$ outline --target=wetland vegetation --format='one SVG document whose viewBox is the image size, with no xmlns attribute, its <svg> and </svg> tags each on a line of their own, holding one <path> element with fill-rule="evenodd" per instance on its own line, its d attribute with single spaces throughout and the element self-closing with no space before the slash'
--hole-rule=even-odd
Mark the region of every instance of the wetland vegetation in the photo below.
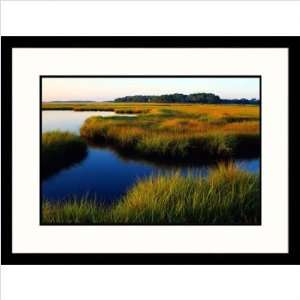
<svg viewBox="0 0 300 300">
<path fill-rule="evenodd" d="M 81 160 L 85 157 L 87 151 L 87 147 L 86 143 L 83 139 L 76 135 L 68 132 L 58 131 L 54 131 L 48 132 L 42 134 L 41 158 L 41 162 L 42 178 L 46 177 Z"/>
<path fill-rule="evenodd" d="M 258 225 L 261 221 L 260 182 L 259 168 L 253 172 L 239 167 L 238 160 L 243 158 L 246 162 L 251 159 L 260 160 L 260 106 L 249 104 L 145 103 L 123 102 L 119 99 L 115 102 L 100 103 L 96 102 L 80 103 L 43 103 L 42 107 L 43 111 L 68 111 L 72 114 L 92 112 L 112 112 L 116 115 L 92 115 L 83 120 L 75 131 L 56 130 L 43 133 L 41 154 L 43 187 L 42 209 L 41 224 L 188 224 L 211 225 Z M 100 188 L 105 189 L 100 183 L 107 176 L 112 176 L 111 180 L 116 182 L 110 186 L 110 193 L 122 186 L 122 190 L 113 200 L 105 201 L 105 195 L 93 194 L 93 187 L 99 182 Z M 80 186 L 82 180 L 96 183 L 84 193 L 65 193 L 63 197 L 53 197 L 63 175 L 62 187 Z M 160 162 L 173 167 L 164 172 L 163 165 L 154 172 L 147 163 L 154 162 L 160 166 Z M 192 173 L 197 166 L 206 166 L 205 175 Z M 191 172 L 183 171 L 183 167 L 177 167 L 179 163 L 191 166 Z M 120 156 L 124 166 L 116 165 L 115 153 Z M 95 168 L 109 168 L 101 171 L 102 177 L 96 177 L 100 172 Z M 144 169 L 140 170 L 135 163 L 140 163 Z M 128 177 L 129 183 L 121 184 Z M 95 159 L 98 152 L 101 161 Z"/>
<path fill-rule="evenodd" d="M 95 143 L 112 145 L 121 150 L 148 158 L 159 159 L 191 161 L 201 161 L 239 157 L 254 157 L 259 155 L 260 151 L 259 116 L 259 108 L 255 106 L 245 106 L 195 105 L 187 105 L 149 106 L 149 113 L 141 114 L 134 118 L 112 118 L 92 117 L 86 120 L 80 130 L 81 136 Z M 127 112 L 131 109 L 136 111 L 136 106 L 128 106 Z"/>
<path fill-rule="evenodd" d="M 168 176 L 156 176 L 140 181 L 129 190 L 115 205 L 109 206 L 100 205 L 96 200 L 85 197 L 79 199 L 72 197 L 66 202 L 50 202 L 44 199 L 42 219 L 43 224 L 191 224 L 214 225 L 254 225 L 260 223 L 260 191 L 259 176 L 242 171 L 232 164 L 221 164 L 211 172 L 207 178 L 190 176 L 182 176 L 178 172 Z"/>
</svg>

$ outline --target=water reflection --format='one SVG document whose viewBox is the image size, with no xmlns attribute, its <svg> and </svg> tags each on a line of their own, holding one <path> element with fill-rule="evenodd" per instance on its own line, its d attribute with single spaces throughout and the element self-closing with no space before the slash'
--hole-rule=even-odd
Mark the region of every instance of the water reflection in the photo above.
<svg viewBox="0 0 300 300">
<path fill-rule="evenodd" d="M 200 166 L 196 167 L 184 166 L 179 167 L 172 165 L 168 165 L 160 166 L 143 161 L 136 161 L 123 159 L 111 150 L 92 147 L 89 147 L 87 157 L 78 164 L 57 173 L 43 182 L 42 187 L 43 194 L 46 198 L 57 199 L 61 199 L 71 195 L 84 196 L 88 193 L 92 196 L 96 196 L 98 200 L 106 203 L 110 203 L 115 200 L 119 199 L 122 195 L 126 193 L 130 187 L 139 180 L 155 174 L 165 174 L 179 170 L 183 174 L 190 174 L 194 175 L 207 176 L 208 172 L 212 166 Z M 252 172 L 258 172 L 259 168 L 259 160 L 254 159 L 250 160 L 236 160 L 237 165 L 243 169 Z"/>
<path fill-rule="evenodd" d="M 138 180 L 154 175 L 161 174 L 167 174 L 178 170 L 182 174 L 187 174 L 203 176 L 207 176 L 208 172 L 214 165 L 214 163 L 204 165 L 163 162 L 150 162 L 142 159 L 132 158 L 134 156 L 122 154 L 108 147 L 97 147 L 89 144 L 87 155 L 82 161 L 56 173 L 42 182 L 42 195 L 50 200 L 63 200 L 72 195 L 79 197 L 84 196 L 88 193 L 93 197 L 95 196 L 99 201 L 109 204 L 118 199 L 127 192 L 129 188 L 135 184 Z M 81 126 L 85 119 L 91 116 L 118 116 L 113 112 L 84 112 L 62 111 L 43 111 L 43 132 L 56 129 L 72 131 L 78 133 Z M 242 169 L 254 173 L 258 173 L 260 168 L 260 159 L 238 159 L 233 161 Z"/>
<path fill-rule="evenodd" d="M 51 110 L 44 110 L 42 113 L 42 132 L 50 131 L 55 130 L 61 130 L 73 132 L 79 134 L 81 126 L 87 118 L 94 116 L 111 117 L 116 116 L 120 116 L 135 117 L 135 114 L 118 114 L 112 111 L 77 111 L 67 110 L 63 111 Z"/>
</svg>

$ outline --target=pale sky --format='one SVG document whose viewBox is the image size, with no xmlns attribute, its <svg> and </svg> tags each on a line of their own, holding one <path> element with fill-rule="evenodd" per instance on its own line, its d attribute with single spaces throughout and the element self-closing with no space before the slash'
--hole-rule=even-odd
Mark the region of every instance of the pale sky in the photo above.
<svg viewBox="0 0 300 300">
<path fill-rule="evenodd" d="M 259 99 L 259 78 L 240 78 L 235 78 L 43 78 L 42 83 L 42 101 L 66 101 L 70 100 L 95 101 L 108 101 L 120 97 L 136 95 L 157 95 L 177 93 L 187 94 L 196 93 L 213 93 L 224 99 L 243 98 L 249 99 L 254 98 Z"/>
</svg>

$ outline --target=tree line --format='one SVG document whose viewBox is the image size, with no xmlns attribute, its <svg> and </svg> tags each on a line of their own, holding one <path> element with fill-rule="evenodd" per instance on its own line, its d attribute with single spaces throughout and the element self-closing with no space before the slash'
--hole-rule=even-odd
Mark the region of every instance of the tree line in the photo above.
<svg viewBox="0 0 300 300">
<path fill-rule="evenodd" d="M 185 95 L 187 94 L 174 93 L 176 94 L 156 95 L 138 95 L 121 97 L 114 100 L 116 102 L 126 102 L 155 103 L 196 103 L 219 104 L 257 104 L 260 102 L 256 99 L 248 99 L 244 98 L 240 99 L 221 99 L 219 96 L 212 93 L 196 93 Z"/>
</svg>

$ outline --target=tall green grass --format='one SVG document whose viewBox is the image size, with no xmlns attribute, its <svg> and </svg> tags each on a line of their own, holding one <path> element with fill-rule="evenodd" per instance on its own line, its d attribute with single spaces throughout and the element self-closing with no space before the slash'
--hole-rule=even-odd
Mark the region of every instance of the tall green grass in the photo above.
<svg viewBox="0 0 300 300">
<path fill-rule="evenodd" d="M 207 178 L 190 176 L 183 176 L 177 173 L 148 178 L 139 182 L 115 205 L 111 207 L 105 207 L 98 205 L 96 201 L 87 198 L 81 199 L 73 198 L 66 202 L 58 203 L 53 203 L 44 199 L 43 204 L 42 223 L 47 224 L 190 224 L 213 225 L 238 225 L 260 224 L 261 216 L 259 176 L 248 173 L 240 170 L 232 164 L 226 165 L 222 164 L 212 171 Z"/>
<path fill-rule="evenodd" d="M 84 140 L 80 137 L 76 135 L 69 132 L 55 131 L 47 132 L 42 135 L 41 159 L 41 163 L 42 177 L 44 178 L 52 174 L 61 169 L 69 166 L 74 163 L 78 162 L 84 158 L 87 152 L 87 146 Z"/>
<path fill-rule="evenodd" d="M 241 157 L 254 157 L 259 155 L 260 151 L 260 136 L 258 128 L 258 124 L 252 122 L 229 123 L 217 124 L 191 118 L 178 118 L 155 115 L 146 115 L 131 119 L 120 119 L 93 117 L 86 120 L 80 130 L 81 136 L 94 143 L 102 143 L 112 145 L 119 150 L 133 153 L 146 158 L 161 159 L 182 160 L 193 161 L 197 160 L 201 161 L 226 158 Z"/>
</svg>

